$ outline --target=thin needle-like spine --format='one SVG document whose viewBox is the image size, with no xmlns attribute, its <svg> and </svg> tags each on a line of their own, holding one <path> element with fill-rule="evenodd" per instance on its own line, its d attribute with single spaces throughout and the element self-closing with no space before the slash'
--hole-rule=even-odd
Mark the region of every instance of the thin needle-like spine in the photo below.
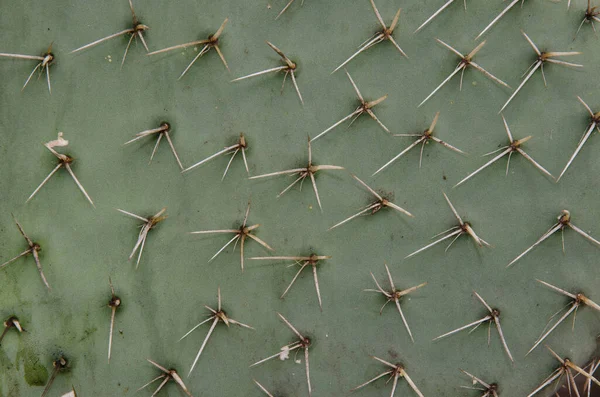
<svg viewBox="0 0 600 397">
<path fill-rule="evenodd" d="M 116 307 L 111 307 L 110 330 L 109 328 L 109 337 L 108 358 L 109 363 L 110 361 L 112 348 L 113 334 L 114 326 L 114 322 L 116 311 Z"/>
<path fill-rule="evenodd" d="M 507 266 L 508 267 L 512 266 L 513 264 L 524 256 L 534 248 L 548 238 L 553 234 L 559 230 L 563 229 L 563 225 L 561 223 L 557 223 L 554 225 L 545 233 L 532 245 L 529 247 L 523 252 L 509 263 Z"/>
<path fill-rule="evenodd" d="M 450 80 L 459 72 L 465 68 L 465 65 L 461 63 L 455 69 L 448 77 L 444 80 L 417 106 L 420 107 L 429 99 L 439 90 Z"/>
<path fill-rule="evenodd" d="M 129 33 L 133 33 L 134 29 L 130 28 L 110 35 L 90 43 L 71 51 L 70 53 L 72 54 L 86 49 L 94 46 L 103 42 Z"/>
<path fill-rule="evenodd" d="M 403 259 L 407 259 L 416 255 L 421 252 L 422 252 L 435 245 L 454 236 L 458 236 L 464 233 L 461 229 L 458 229 L 447 235 L 429 244 L 410 254 Z"/>
<path fill-rule="evenodd" d="M 353 215 L 334 225 L 327 230 L 331 230 L 340 226 L 358 217 L 371 210 L 379 205 L 380 204 L 376 203 L 370 205 L 364 209 Z"/>
<path fill-rule="evenodd" d="M 59 163 L 50 173 L 34 191 L 28 198 L 25 202 L 29 202 L 35 195 L 47 182 L 64 164 L 63 163 Z"/>
<path fill-rule="evenodd" d="M 278 66 L 280 67 L 276 67 L 264 70 L 247 75 L 231 80 L 231 82 L 235 82 L 254 77 L 269 73 L 276 72 L 278 72 L 286 69 L 289 66 Z"/>
<path fill-rule="evenodd" d="M 480 32 L 476 38 L 476 40 L 478 39 L 484 34 L 501 18 L 515 5 L 520 1 L 520 0 L 512 0 L 502 12 L 498 15 L 486 26 L 482 32 Z"/>
<path fill-rule="evenodd" d="M 263 385 L 258 382 L 259 381 L 254 380 L 255 384 L 269 397 L 274 397 Z"/>
<path fill-rule="evenodd" d="M 95 204 L 93 202 L 91 198 L 82 185 L 72 170 L 70 165 L 71 164 L 65 163 L 65 167 L 75 182 L 78 187 L 93 207 L 95 208 Z"/>
<path fill-rule="evenodd" d="M 286 5 L 279 13 L 276 17 L 275 20 L 277 20 L 292 4 L 295 0 L 290 0 Z"/>
<path fill-rule="evenodd" d="M 564 369 L 561 367 L 556 370 L 539 385 L 535 390 L 530 393 L 527 397 L 531 397 L 533 396 L 558 379 L 564 375 Z"/>
<path fill-rule="evenodd" d="M 218 317 L 214 317 L 213 323 L 212 323 L 210 328 L 204 340 L 198 353 L 195 358 L 190 370 L 188 374 L 188 376 L 190 376 L 199 359 L 202 352 L 207 343 L 210 336 L 214 330 L 215 327 L 219 319 Z"/>
<path fill-rule="evenodd" d="M 536 61 L 533 67 L 512 94 L 502 107 L 498 113 L 502 113 L 502 112 L 508 105 L 512 100 L 518 93 L 525 84 L 531 77 L 535 72 L 536 70 L 542 66 L 542 62 L 540 61 Z"/>
<path fill-rule="evenodd" d="M 205 39 L 201 40 L 198 40 L 169 47 L 151 52 L 148 53 L 147 56 L 150 56 L 182 48 L 186 48 L 190 46 L 194 46 L 202 44 L 206 44 L 208 41 Z"/>
<path fill-rule="evenodd" d="M 357 56 L 364 51 L 370 48 L 374 45 L 384 40 L 384 35 L 380 33 L 375 36 L 371 39 L 366 42 L 362 45 L 361 45 L 359 49 L 347 59 L 332 72 L 332 74 L 342 68 L 346 65 Z"/>
<path fill-rule="evenodd" d="M 314 141 L 321 137 L 335 128 L 341 124 L 354 116 L 362 113 L 362 109 L 360 108 L 353 112 L 343 118 L 313 138 L 312 141 Z"/>
<path fill-rule="evenodd" d="M 419 138 L 414 142 L 397 155 L 390 160 L 371 175 L 374 176 L 388 167 L 402 156 L 412 149 L 414 147 L 423 142 L 424 142 L 424 138 Z"/>
<path fill-rule="evenodd" d="M 436 17 L 449 6 L 456 0 L 449 0 L 443 5 L 432 15 L 416 29 L 413 33 L 414 34 L 418 32 L 422 29 Z"/>
<path fill-rule="evenodd" d="M 454 188 L 458 187 L 459 186 L 480 172 L 492 164 L 511 152 L 512 148 L 508 147 L 508 148 L 495 157 L 490 160 L 482 166 L 470 174 L 468 175 L 455 185 L 454 184 Z"/>
<path fill-rule="evenodd" d="M 237 144 L 227 147 L 220 151 L 196 163 L 189 167 L 182 170 L 182 174 L 189 171 L 215 158 L 226 153 L 236 150 L 239 148 L 239 144 Z"/>
<path fill-rule="evenodd" d="M 567 163 L 561 173 L 557 179 L 557 183 L 560 180 L 572 163 L 577 155 L 583 147 L 584 145 L 587 141 L 596 127 L 596 122 L 592 122 L 589 126 L 585 133 L 583 137 L 580 141 L 574 152 L 569 159 Z"/>
<path fill-rule="evenodd" d="M 487 316 L 468 324 L 448 332 L 437 337 L 431 340 L 434 341 L 439 340 L 452 335 L 461 331 L 480 324 L 484 322 L 489 321 L 492 319 L 492 315 L 487 315 Z"/>
</svg>

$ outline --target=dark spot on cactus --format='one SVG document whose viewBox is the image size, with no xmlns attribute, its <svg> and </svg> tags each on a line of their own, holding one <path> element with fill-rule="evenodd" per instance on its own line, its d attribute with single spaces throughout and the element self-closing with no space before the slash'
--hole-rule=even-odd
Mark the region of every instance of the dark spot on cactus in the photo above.
<svg viewBox="0 0 600 397">
<path fill-rule="evenodd" d="M 24 378 L 27 383 L 31 386 L 44 386 L 48 379 L 48 372 L 44 365 L 41 364 L 38 357 L 28 350 L 24 350 L 24 360 L 23 364 L 24 372 Z"/>
<path fill-rule="evenodd" d="M 90 337 L 91 335 L 97 331 L 97 327 L 93 327 L 91 328 L 87 328 L 84 332 L 84 334 L 79 341 L 83 341 Z"/>
<path fill-rule="evenodd" d="M 119 297 L 115 296 L 111 298 L 108 304 L 109 307 L 114 307 L 116 308 L 120 307 L 121 303 L 121 299 Z"/>
<path fill-rule="evenodd" d="M 68 367 L 69 362 L 68 361 L 64 356 L 60 356 L 58 359 L 53 362 L 53 366 L 54 368 L 59 370 L 60 371 L 67 369 Z"/>
<path fill-rule="evenodd" d="M 312 344 L 313 343 L 311 338 L 310 337 L 306 337 L 302 340 L 301 341 L 302 347 L 310 347 Z"/>
</svg>

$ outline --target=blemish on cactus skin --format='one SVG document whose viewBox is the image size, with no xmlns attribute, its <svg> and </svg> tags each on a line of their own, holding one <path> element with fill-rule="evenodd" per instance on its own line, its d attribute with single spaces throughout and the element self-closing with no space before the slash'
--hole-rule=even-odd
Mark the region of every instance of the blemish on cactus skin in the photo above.
<svg viewBox="0 0 600 397">
<path fill-rule="evenodd" d="M 91 328 L 87 328 L 84 332 L 84 334 L 79 341 L 83 341 L 87 339 L 97 331 L 97 327 L 89 327 Z"/>
<path fill-rule="evenodd" d="M 283 346 L 285 347 L 281 348 L 281 353 L 279 354 L 279 358 L 282 362 L 283 361 L 289 358 L 289 353 L 290 351 L 288 347 L 287 346 Z"/>
<path fill-rule="evenodd" d="M 48 379 L 48 372 L 46 368 L 40 363 L 38 358 L 29 352 L 25 352 L 24 365 L 24 378 L 28 385 L 33 386 L 44 386 Z"/>
</svg>

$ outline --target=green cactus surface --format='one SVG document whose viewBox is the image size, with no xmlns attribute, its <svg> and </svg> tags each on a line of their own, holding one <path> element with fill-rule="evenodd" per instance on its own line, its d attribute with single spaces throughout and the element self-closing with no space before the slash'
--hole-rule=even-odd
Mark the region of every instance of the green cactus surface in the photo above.
<svg viewBox="0 0 600 397">
<path fill-rule="evenodd" d="M 489 383 L 497 382 L 500 397 L 526 396 L 560 365 L 543 344 L 582 367 L 594 356 L 600 324 L 600 312 L 582 305 L 573 330 L 570 316 L 526 357 L 552 315 L 570 302 L 568 298 L 536 282 L 537 278 L 600 303 L 599 247 L 566 227 L 563 254 L 558 231 L 509 268 L 507 264 L 543 235 L 566 208 L 574 225 L 600 239 L 598 136 L 594 133 L 557 184 L 517 153 L 512 156 L 507 176 L 505 157 L 456 188 L 452 187 L 491 158 L 480 156 L 508 144 L 500 110 L 536 57 L 521 29 L 544 51 L 579 51 L 583 54 L 560 59 L 585 65 L 581 69 L 545 63 L 546 88 L 539 69 L 502 112 L 515 139 L 533 136 L 521 148 L 557 178 L 590 124 L 590 116 L 576 96 L 600 112 L 600 42 L 587 22 L 573 39 L 586 11 L 587 1 L 527 1 L 514 7 L 477 41 L 475 37 L 509 4 L 498 1 L 455 1 L 419 32 L 412 34 L 444 1 L 376 0 L 385 24 L 403 7 L 393 36 L 408 58 L 386 40 L 366 50 L 344 66 L 367 101 L 388 97 L 371 109 L 392 134 L 423 134 L 439 110 L 434 136 L 468 153 L 464 156 L 429 140 L 419 169 L 420 144 L 375 176 L 371 175 L 418 138 L 392 136 L 367 115 L 348 121 L 311 143 L 313 165 L 339 165 L 345 170 L 319 170 L 315 177 L 323 209 L 319 208 L 309 176 L 278 198 L 296 176 L 249 179 L 239 152 L 221 181 L 230 156 L 220 156 L 183 174 L 164 137 L 149 165 L 156 135 L 123 145 L 138 133 L 170 123 L 169 135 L 185 168 L 235 143 L 243 132 L 250 176 L 307 166 L 307 141 L 355 110 L 360 103 L 343 68 L 331 73 L 381 28 L 368 0 L 295 1 L 276 19 L 288 0 L 231 1 L 184 1 L 133 0 L 137 19 L 150 28 L 142 33 L 150 51 L 209 37 L 229 18 L 217 44 L 231 70 L 227 71 L 214 48 L 198 59 L 180 80 L 180 75 L 202 48 L 202 44 L 149 56 L 140 40 L 133 40 L 122 68 L 121 61 L 130 36 L 123 35 L 70 55 L 72 50 L 132 26 L 128 1 L 5 1 L 0 14 L 1 52 L 41 56 L 52 42 L 51 96 L 45 73 L 21 87 L 39 60 L 0 58 L 0 264 L 28 249 L 10 213 L 41 248 L 40 261 L 51 290 L 46 289 L 30 254 L 0 269 L 0 318 L 16 315 L 25 332 L 9 329 L 0 345 L 0 396 L 39 396 L 53 373 L 52 363 L 62 355 L 69 360 L 69 369 L 58 374 L 47 396 L 62 396 L 74 388 L 79 396 L 128 396 L 161 373 L 147 359 L 176 370 L 193 396 L 265 396 L 253 379 L 277 396 L 308 396 L 303 350 L 250 367 L 298 338 L 276 314 L 280 313 L 310 340 L 310 375 L 313 397 L 345 396 L 355 387 L 388 369 L 370 356 L 401 364 L 424 396 L 480 396 L 460 368 Z M 405 260 L 406 256 L 433 241 L 430 237 L 457 224 L 442 192 L 489 247 L 479 247 L 464 234 L 446 251 L 444 242 Z M 507 89 L 469 66 L 460 91 L 458 74 L 421 106 L 417 107 L 454 69 L 461 59 L 434 39 L 439 38 L 465 55 L 486 39 L 473 61 L 512 87 Z M 244 240 L 244 272 L 240 267 L 240 244 L 230 245 L 209 263 L 210 259 L 234 234 L 189 234 L 194 231 L 240 228 L 250 199 L 249 225 L 261 224 L 250 232 L 276 250 L 272 253 L 250 237 Z M 432 342 L 438 336 L 489 314 L 473 291 L 501 313 L 502 330 L 515 361 L 511 364 L 493 324 L 488 348 L 488 324 Z M 415 339 L 413 343 L 393 302 L 378 313 L 386 298 L 362 290 L 377 288 L 369 272 L 387 290 L 386 263 L 398 289 L 427 284 L 402 298 L 401 307 Z M 74 159 L 70 166 L 96 207 L 91 205 L 62 166 L 27 204 L 27 198 L 56 165 L 56 157 L 43 146 L 61 132 L 70 145 L 53 149 Z M 187 375 L 212 322 L 178 340 L 216 308 L 219 286 L 226 315 L 256 330 L 218 323 L 192 373 Z M 303 271 L 283 300 L 279 298 L 300 268 L 292 261 L 250 260 L 266 256 L 306 256 L 312 254 L 332 256 L 316 265 L 322 301 L 320 310 L 310 265 Z M 231 83 L 233 79 L 285 64 L 265 41 L 275 44 L 295 65 L 295 77 L 305 105 L 300 102 L 289 75 L 281 92 L 283 73 L 272 73 Z M 166 207 L 166 218 L 150 229 L 139 264 L 129 258 L 143 223 L 115 209 L 150 217 Z M 376 200 L 351 174 L 415 217 L 386 208 L 327 230 Z M 360 397 L 390 395 L 392 384 L 381 379 L 352 393 Z M 107 358 L 111 314 L 109 276 L 121 303 L 116 311 L 111 360 Z M 417 396 L 405 380 L 399 378 L 395 396 Z M 169 382 L 158 395 L 180 395 L 176 382 Z M 151 395 L 159 381 L 136 394 Z M 553 386 L 537 395 L 553 396 Z"/>
</svg>

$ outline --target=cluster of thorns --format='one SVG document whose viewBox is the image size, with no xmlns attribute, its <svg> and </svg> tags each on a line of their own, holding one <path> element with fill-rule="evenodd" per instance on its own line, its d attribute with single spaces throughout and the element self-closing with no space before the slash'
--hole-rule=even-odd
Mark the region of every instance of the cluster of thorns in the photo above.
<svg viewBox="0 0 600 397">
<path fill-rule="evenodd" d="M 158 127 L 137 133 L 126 145 L 147 137 L 157 137 L 150 158 L 152 162 L 162 138 L 166 140 L 183 174 L 223 155 L 231 155 L 221 179 L 226 176 L 235 157 L 240 151 L 248 177 L 254 179 L 276 176 L 295 176 L 295 180 L 279 193 L 278 197 L 309 178 L 320 209 L 322 205 L 315 177 L 320 170 L 344 170 L 342 166 L 313 164 L 311 144 L 349 120 L 348 128 L 362 115 L 367 115 L 390 135 L 390 129 L 375 115 L 374 108 L 388 98 L 386 94 L 373 100 L 366 100 L 349 73 L 344 71 L 358 99 L 356 109 L 308 141 L 308 160 L 306 166 L 251 176 L 246 155 L 248 145 L 245 135 L 241 134 L 235 143 L 188 167 L 184 167 L 172 141 L 172 125 L 168 122 L 161 122 Z M 150 28 L 138 20 L 132 2 L 128 0 L 132 17 L 131 27 L 79 47 L 70 53 L 77 53 L 117 37 L 130 35 L 121 63 L 122 68 L 133 40 L 139 39 L 149 56 L 197 46 L 202 47 L 178 78 L 184 77 L 199 58 L 213 49 L 229 71 L 229 66 L 219 46 L 219 40 L 228 21 L 227 17 L 216 32 L 207 38 L 176 45 L 151 52 L 143 35 Z M 507 155 L 506 175 L 513 153 L 518 153 L 542 173 L 558 183 L 593 132 L 600 129 L 600 112 L 593 112 L 581 97 L 577 97 L 590 116 L 590 121 L 575 150 L 557 179 L 523 150 L 523 144 L 533 137 L 514 139 L 506 119 L 502 116 L 509 144 L 485 155 L 497 155 L 457 183 L 455 188 Z M 593 360 L 586 371 L 567 358 L 563 358 L 546 346 L 561 365 L 527 397 L 533 396 L 553 384 L 560 386 L 563 379 L 570 395 L 580 396 L 575 379 L 578 375 L 586 378 L 585 391 L 590 395 L 592 382 L 600 386 L 593 374 L 600 365 L 600 360 Z M 531 353 L 564 321 L 573 313 L 573 325 L 578 308 L 586 306 L 600 312 L 600 306 L 581 292 L 570 292 L 541 280 L 536 281 L 571 300 L 553 316 L 527 354 Z M 243 272 L 245 241 L 253 240 L 268 251 L 275 250 L 255 234 L 260 224 L 247 224 L 251 205 L 249 200 L 243 221 L 238 228 L 195 231 L 191 234 L 228 234 L 233 236 L 209 259 L 209 263 L 234 243 L 234 249 L 240 244 L 240 264 Z M 521 32 L 535 53 L 535 60 L 525 72 L 521 82 L 499 111 L 504 110 L 538 69 L 546 85 L 544 65 L 553 64 L 575 68 L 584 67 L 560 58 L 582 54 L 578 52 L 541 51 L 526 33 Z M 459 90 L 462 89 L 464 74 L 468 68 L 475 69 L 499 85 L 510 89 L 509 85 L 472 60 L 487 42 L 482 42 L 466 55 L 440 39 L 435 40 L 459 58 L 456 68 L 417 106 L 423 105 L 460 72 Z M 399 22 L 401 8 L 397 11 L 389 25 L 385 23 L 373 0 L 369 0 L 381 29 L 359 46 L 358 50 L 338 66 L 332 73 L 343 68 L 360 54 L 384 41 L 389 41 L 403 57 L 409 58 L 393 36 Z M 311 268 L 319 307 L 323 308 L 318 276 L 319 265 L 332 256 L 311 254 L 251 257 L 250 260 L 289 261 L 300 268 L 280 297 L 285 297 L 305 268 Z M 488 324 L 488 345 L 491 339 L 491 327 L 495 327 L 507 357 L 514 361 L 500 324 L 500 310 L 492 307 L 474 290 L 474 295 L 485 308 L 485 314 L 481 318 L 432 339 L 436 341 L 468 329 L 470 334 L 483 324 Z M 444 192 L 445 199 L 458 222 L 455 226 L 435 236 L 435 240 L 405 257 L 410 258 L 446 240 L 451 240 L 446 250 L 462 235 L 468 235 L 479 247 L 491 245 L 476 234 L 471 223 L 464 221 Z M 210 327 L 191 366 L 188 377 L 194 370 L 209 339 L 219 323 L 250 329 L 254 328 L 231 318 L 222 308 L 220 287 L 216 309 L 205 305 L 209 315 L 179 339 L 184 339 L 203 324 L 210 323 Z M 405 289 L 397 289 L 387 264 L 385 268 L 390 289 L 384 289 L 371 272 L 376 288 L 364 290 L 381 294 L 385 300 L 380 312 L 392 301 L 412 342 L 414 338 L 401 305 L 403 297 L 425 286 L 427 282 Z M 433 141 L 461 155 L 465 152 L 433 135 L 441 113 L 437 112 L 428 128 L 421 133 L 393 135 L 416 138 L 414 142 L 374 172 L 373 176 L 383 171 L 416 146 L 420 146 L 419 166 L 421 168 L 424 146 Z M 278 352 L 251 365 L 256 366 L 274 358 L 287 359 L 290 352 L 303 350 L 308 393 L 312 394 L 310 375 L 309 350 L 313 342 L 311 338 L 303 335 L 283 315 L 276 313 L 298 339 L 284 346 Z M 72 170 L 74 158 L 55 149 L 69 144 L 60 132 L 57 139 L 46 143 L 45 147 L 58 159 L 58 163 L 27 199 L 31 200 L 56 172 L 64 167 L 91 205 L 96 206 Z M 305 104 L 297 81 L 298 65 L 268 40 L 267 45 L 280 57 L 282 64 L 237 78 L 233 82 L 272 73 L 284 73 L 282 91 L 289 76 L 300 103 Z M 329 231 L 363 215 L 374 214 L 387 207 L 409 217 L 414 217 L 411 213 L 391 201 L 353 174 L 353 178 L 373 196 L 374 200 L 354 214 L 332 226 Z M 164 208 L 151 216 L 145 217 L 120 209 L 116 210 L 142 222 L 139 234 L 129 259 L 133 259 L 137 252 L 136 269 L 139 265 L 149 232 L 168 217 Z M 535 242 L 507 265 L 512 265 L 556 232 L 561 231 L 563 252 L 564 248 L 564 229 L 570 228 L 597 246 L 600 242 L 573 224 L 568 210 L 563 210 L 556 223 Z M 398 381 L 403 378 L 418 397 L 423 395 L 406 371 L 405 365 L 371 357 L 386 367 L 386 371 L 353 389 L 357 390 L 385 376 L 392 382 L 391 397 L 395 392 Z M 39 61 L 25 81 L 23 90 L 35 74 L 45 72 L 48 89 L 51 94 L 50 67 L 55 61 L 51 43 L 46 52 L 39 56 L 7 53 L 0 53 L 0 57 Z M 27 244 L 26 250 L 2 264 L 2 268 L 24 256 L 32 255 L 43 284 L 50 290 L 40 259 L 41 246 L 29 238 L 15 217 L 16 225 Z M 170 381 L 175 382 L 187 396 L 193 396 L 175 369 L 169 369 L 147 359 L 161 374 L 139 389 L 161 380 L 153 395 L 157 393 Z M 122 303 L 109 276 L 111 296 L 107 306 L 111 309 L 108 344 L 108 361 L 111 357 L 116 313 Z M 482 391 L 481 397 L 499 397 L 497 383 L 488 383 L 461 369 L 473 385 L 462 387 Z M 63 355 L 53 362 L 54 369 L 41 396 L 46 395 L 58 374 L 68 369 L 70 363 Z M 575 36 L 586 22 L 596 31 L 594 22 L 600 22 L 600 13 L 588 0 L 587 9 Z M 4 323 L 4 329 L 0 335 L 0 344 L 9 330 L 14 329 L 21 333 L 25 330 L 16 316 L 10 316 Z M 477 37 L 481 37 L 520 1 L 512 0 L 500 14 L 489 23 Z M 416 29 L 416 34 L 455 1 L 449 0 Z M 268 396 L 274 397 L 262 384 L 255 380 L 256 385 Z M 290 0 L 276 17 L 280 17 L 295 1 Z M 67 395 L 76 396 L 74 389 Z"/>
</svg>

